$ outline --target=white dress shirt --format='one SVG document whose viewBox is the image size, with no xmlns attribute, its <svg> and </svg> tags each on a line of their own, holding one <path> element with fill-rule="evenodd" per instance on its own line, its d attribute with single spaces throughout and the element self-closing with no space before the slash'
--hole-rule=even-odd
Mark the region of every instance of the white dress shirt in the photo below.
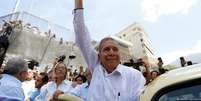
<svg viewBox="0 0 201 101">
<path fill-rule="evenodd" d="M 59 90 L 65 93 L 69 93 L 71 89 L 72 90 L 73 89 L 72 86 L 72 82 L 68 81 L 69 80 L 65 80 L 57 87 L 56 83 L 53 81 L 49 82 L 41 88 L 41 90 L 40 95 L 35 98 L 36 101 L 47 101 L 51 98 L 52 98 L 53 95 L 56 90 Z"/>
<path fill-rule="evenodd" d="M 82 9 L 78 9 L 74 11 L 74 29 L 76 38 L 76 42 L 78 46 L 79 46 L 84 57 L 86 62 L 87 62 L 88 66 L 92 72 L 92 78 L 87 99 L 87 101 L 137 101 L 142 90 L 143 90 L 145 83 L 145 79 L 142 74 L 142 73 L 132 68 L 124 66 L 120 64 L 117 67 L 112 73 L 108 74 L 104 67 L 100 64 L 100 60 L 98 60 L 98 56 L 91 44 L 91 39 L 87 28 L 86 27 L 84 22 L 83 11 Z"/>
<path fill-rule="evenodd" d="M 3 74 L 1 79 L 0 80 L 0 97 L 4 97 L 8 99 L 13 99 L 13 100 L 15 99 L 19 101 L 24 101 L 25 98 L 24 93 L 22 88 L 22 84 L 20 80 L 19 80 L 15 77 L 7 74 Z"/>
</svg>

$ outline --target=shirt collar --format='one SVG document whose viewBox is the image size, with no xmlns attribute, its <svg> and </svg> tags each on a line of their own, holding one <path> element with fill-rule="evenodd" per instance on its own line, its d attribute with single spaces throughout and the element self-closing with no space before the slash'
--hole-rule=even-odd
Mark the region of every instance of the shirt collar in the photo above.
<svg viewBox="0 0 201 101">
<path fill-rule="evenodd" d="M 123 74 L 123 72 L 122 65 L 120 63 L 115 70 L 121 75 Z"/>
<path fill-rule="evenodd" d="M 123 65 L 119 64 L 117 67 L 112 73 L 108 74 L 108 73 L 104 67 L 103 66 L 103 71 L 105 75 L 106 76 L 115 75 L 113 74 L 122 75 L 123 71 L 121 66 Z"/>
<path fill-rule="evenodd" d="M 65 80 L 62 81 L 60 85 L 59 83 L 59 86 L 65 84 L 63 85 L 67 85 L 71 84 L 71 82 L 65 79 Z M 56 82 L 57 81 L 52 81 L 53 84 L 57 85 Z"/>
</svg>

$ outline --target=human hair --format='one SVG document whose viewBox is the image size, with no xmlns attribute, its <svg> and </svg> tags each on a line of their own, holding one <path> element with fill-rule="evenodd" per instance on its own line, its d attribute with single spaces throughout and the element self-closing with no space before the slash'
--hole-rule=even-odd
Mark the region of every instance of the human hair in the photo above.
<svg viewBox="0 0 201 101">
<path fill-rule="evenodd" d="M 83 83 L 87 81 L 86 77 L 82 75 L 77 75 L 75 78 L 75 80 L 76 82 L 79 77 L 82 79 Z"/>
<path fill-rule="evenodd" d="M 7 74 L 14 75 L 23 71 L 28 71 L 28 65 L 26 61 L 20 57 L 15 57 L 10 59 L 9 59 L 5 67 L 4 73 Z"/>
<path fill-rule="evenodd" d="M 48 79 L 48 74 L 45 72 L 40 72 L 42 73 L 38 74 L 42 76 L 42 80 L 44 83 L 48 82 L 49 78 Z"/>
<path fill-rule="evenodd" d="M 111 40 L 115 42 L 117 42 L 111 37 L 107 37 L 105 38 L 104 38 L 100 41 L 98 49 L 99 52 L 101 52 L 102 46 L 103 43 L 109 40 Z"/>
</svg>

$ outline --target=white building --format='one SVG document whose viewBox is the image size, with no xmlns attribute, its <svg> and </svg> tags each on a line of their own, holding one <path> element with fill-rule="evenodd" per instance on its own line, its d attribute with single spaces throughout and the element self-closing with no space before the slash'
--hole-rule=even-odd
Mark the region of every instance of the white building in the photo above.
<svg viewBox="0 0 201 101">
<path fill-rule="evenodd" d="M 130 53 L 134 60 L 137 59 L 142 58 L 147 60 L 151 63 L 155 63 L 154 49 L 152 48 L 151 43 L 151 42 L 148 35 L 144 30 L 144 29 L 140 24 L 136 23 L 133 24 L 127 27 L 115 35 L 119 38 L 125 41 L 127 41 L 132 44 L 131 51 Z"/>
<path fill-rule="evenodd" d="M 11 38 L 10 43 L 9 50 L 8 48 L 7 55 L 8 57 L 12 55 L 19 55 L 29 59 L 29 58 L 32 59 L 36 60 L 40 63 L 42 67 L 46 67 L 42 65 L 51 65 L 53 60 L 56 56 L 65 55 L 67 57 L 65 61 L 64 61 L 67 65 L 69 67 L 74 69 L 82 65 L 82 66 L 86 67 L 87 66 L 85 61 L 79 49 L 75 44 L 75 43 L 70 41 L 70 40 L 74 40 L 74 36 L 73 32 L 69 30 L 57 25 L 50 22 L 46 20 L 33 15 L 26 12 L 22 12 L 23 17 L 21 17 L 22 23 L 23 24 L 31 23 L 33 25 L 37 27 L 41 31 L 36 31 L 36 33 L 32 30 L 24 28 L 22 29 L 15 28 L 14 33 Z M 128 59 L 137 59 L 141 58 L 149 60 L 151 62 L 153 62 L 154 58 L 154 52 L 152 47 L 150 43 L 151 43 L 148 36 L 145 32 L 142 26 L 136 23 L 134 23 L 121 31 L 114 36 L 112 36 L 119 44 L 120 48 L 121 58 L 121 62 L 125 62 L 130 60 Z M 63 33 L 69 37 L 66 38 L 69 38 L 68 42 L 62 42 L 62 44 L 58 41 L 58 35 Z M 48 25 L 50 25 L 44 28 L 39 23 L 35 25 L 35 22 L 43 22 Z M 93 47 L 97 47 L 99 42 L 93 41 L 92 42 Z M 76 58 L 72 59 L 68 59 L 72 55 L 76 56 Z M 26 16 L 31 17 L 31 20 L 26 19 L 25 20 Z M 54 34 L 57 35 L 55 39 Z M 42 36 L 41 33 L 45 33 Z M 43 36 L 46 35 L 47 33 L 47 36 Z M 9 14 L 8 17 L 10 16 Z M 18 19 L 17 17 L 16 20 Z"/>
</svg>

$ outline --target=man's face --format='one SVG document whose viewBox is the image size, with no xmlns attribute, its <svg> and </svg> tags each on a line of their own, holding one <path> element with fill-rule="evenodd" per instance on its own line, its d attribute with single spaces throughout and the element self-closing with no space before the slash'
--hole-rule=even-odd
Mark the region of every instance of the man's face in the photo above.
<svg viewBox="0 0 201 101">
<path fill-rule="evenodd" d="M 42 76 L 41 75 L 37 75 L 36 77 L 35 84 L 35 88 L 41 88 L 41 87 L 44 83 L 42 80 Z"/>
<path fill-rule="evenodd" d="M 80 85 L 83 83 L 83 79 L 80 77 L 79 76 L 76 80 L 77 84 Z"/>
<path fill-rule="evenodd" d="M 120 54 L 119 49 L 117 43 L 116 43 L 112 40 L 108 40 L 104 41 L 101 45 L 99 53 L 99 58 L 102 64 L 106 69 L 110 74 L 114 69 L 116 69 L 117 66 L 120 62 Z"/>
<path fill-rule="evenodd" d="M 27 71 L 23 71 L 19 73 L 20 77 L 20 81 L 22 82 L 25 81 L 30 80 L 29 75 L 30 77 L 28 70 Z"/>
</svg>

